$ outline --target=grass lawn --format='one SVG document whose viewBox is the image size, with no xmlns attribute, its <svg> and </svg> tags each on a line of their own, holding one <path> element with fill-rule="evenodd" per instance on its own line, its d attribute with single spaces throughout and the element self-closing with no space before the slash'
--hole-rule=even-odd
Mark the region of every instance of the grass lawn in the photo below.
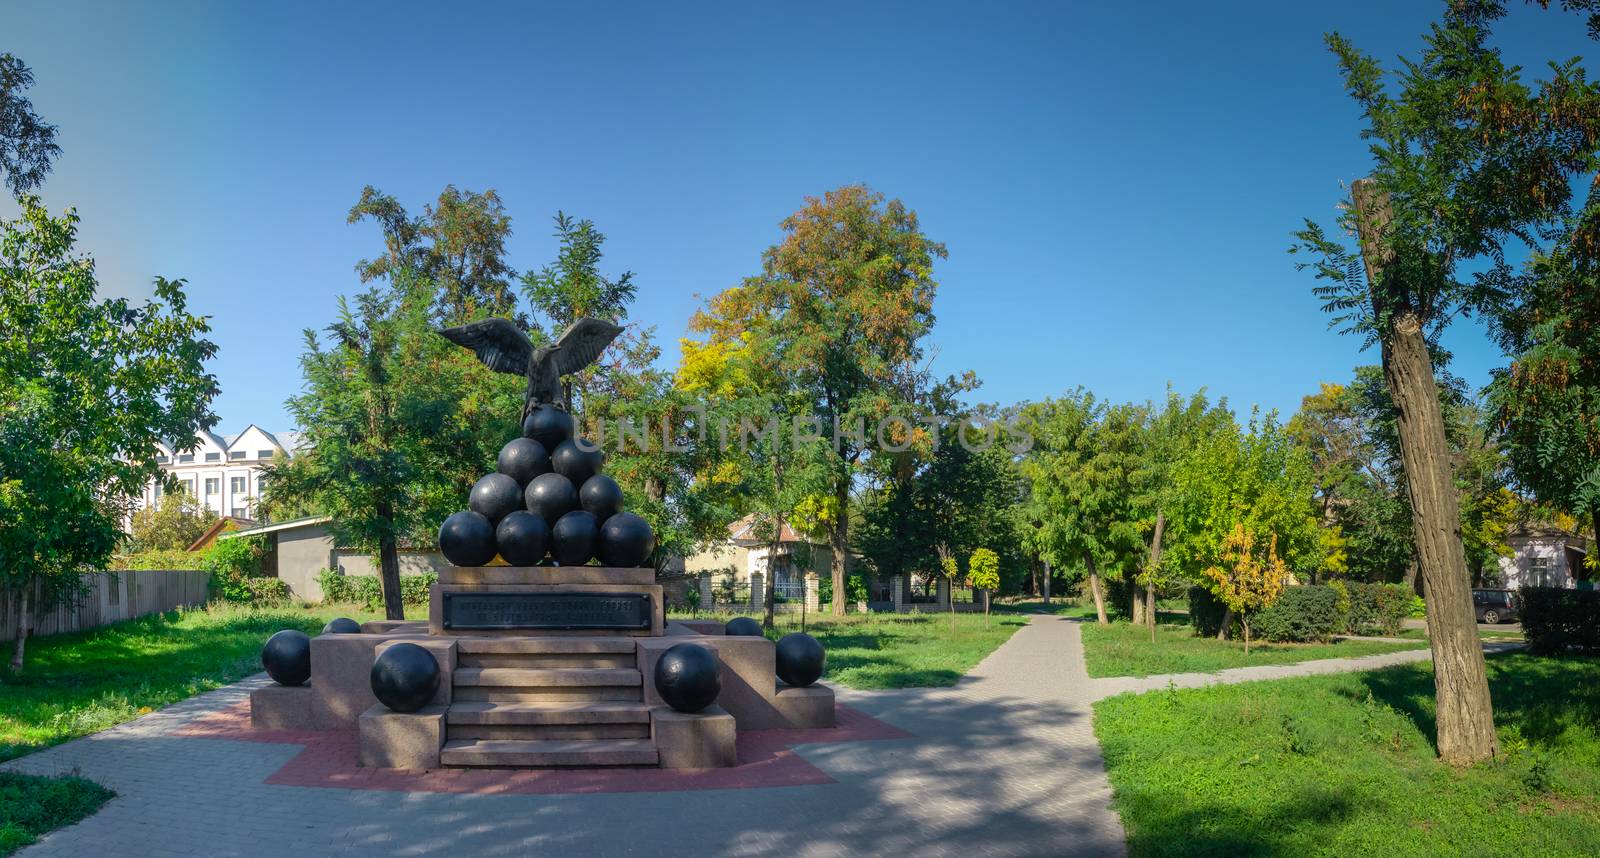
<svg viewBox="0 0 1600 858">
<path fill-rule="evenodd" d="M 1432 745 L 1433 681 L 1428 663 L 1371 671 L 1112 697 L 1095 704 L 1095 725 L 1133 856 L 1600 855 L 1600 661 L 1507 654 L 1489 657 L 1489 676 L 1504 759 L 1465 769 L 1437 763 Z"/>
<path fill-rule="evenodd" d="M 1478 636 L 1486 642 L 1522 642 L 1524 639 L 1520 631 L 1509 628 L 1501 629 L 1479 627 Z M 1393 637 L 1424 641 L 1428 640 L 1427 630 L 1423 628 L 1406 628 Z"/>
<path fill-rule="evenodd" d="M 986 625 L 983 614 L 957 614 L 952 632 L 950 614 L 849 614 L 842 618 L 811 613 L 806 619 L 807 632 L 817 638 L 828 654 L 824 681 L 859 689 L 951 686 L 967 671 L 1004 642 L 1027 621 L 1025 617 L 1007 613 L 992 613 Z M 799 614 L 779 614 L 769 636 L 775 640 L 785 634 L 801 630 Z M 701 615 L 697 618 L 725 621 L 735 615 Z M 673 619 L 688 618 L 674 613 Z"/>
<path fill-rule="evenodd" d="M 39 836 L 58 828 L 70 825 L 93 814 L 116 793 L 91 781 L 72 776 L 50 778 L 4 772 L 0 772 L 0 856 L 9 855 L 21 848 L 35 842 Z"/>
<path fill-rule="evenodd" d="M 297 628 L 314 635 L 335 615 L 367 620 L 380 617 L 350 605 L 255 610 L 229 607 L 167 612 L 83 632 L 29 639 L 23 673 L 0 678 L 0 760 L 11 759 L 66 740 L 92 733 L 260 671 L 259 651 L 266 638 L 279 629 Z"/>
<path fill-rule="evenodd" d="M 1192 672 L 1211 672 L 1228 668 L 1298 662 L 1317 659 L 1362 656 L 1419 648 L 1426 642 L 1400 643 L 1344 640 L 1326 644 L 1304 644 L 1252 642 L 1249 656 L 1244 655 L 1242 642 L 1195 636 L 1192 626 L 1165 621 L 1157 625 L 1157 641 L 1152 644 L 1147 627 L 1118 621 L 1104 627 L 1090 621 L 1081 625 L 1088 673 L 1091 677 L 1135 676 Z"/>
</svg>

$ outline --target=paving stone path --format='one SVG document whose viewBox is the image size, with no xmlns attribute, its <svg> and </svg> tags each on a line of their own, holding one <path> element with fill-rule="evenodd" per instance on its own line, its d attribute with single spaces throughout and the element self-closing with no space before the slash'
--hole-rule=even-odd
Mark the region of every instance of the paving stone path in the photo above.
<svg viewBox="0 0 1600 858">
<path fill-rule="evenodd" d="M 1239 681 L 1374 667 L 1428 658 L 1425 650 L 1329 661 L 1137 679 L 1090 679 L 1085 672 L 1078 622 L 1054 616 L 1038 616 L 951 688 L 863 692 L 840 689 L 841 702 L 912 734 L 906 739 L 799 746 L 795 751 L 830 777 L 833 783 L 773 788 L 554 795 L 407 793 L 266 784 L 266 780 L 300 751 L 300 746 L 173 735 L 187 724 L 242 702 L 261 677 L 212 692 L 114 728 L 6 763 L 0 768 L 44 774 L 75 771 L 115 789 L 119 795 L 91 819 L 48 836 L 21 856 L 427 856 L 431 855 L 706 856 L 1025 856 L 1122 855 L 1125 840 L 1092 728 L 1092 701 L 1113 693 Z"/>
</svg>

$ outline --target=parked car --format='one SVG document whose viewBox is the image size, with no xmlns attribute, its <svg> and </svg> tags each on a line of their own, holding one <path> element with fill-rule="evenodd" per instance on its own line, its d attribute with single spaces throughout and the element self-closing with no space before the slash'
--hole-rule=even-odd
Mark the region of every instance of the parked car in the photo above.
<svg viewBox="0 0 1600 858">
<path fill-rule="evenodd" d="M 1519 613 L 1519 600 L 1511 590 L 1503 589 L 1473 589 L 1473 599 L 1478 623 L 1491 624 L 1509 623 L 1517 621 Z"/>
</svg>

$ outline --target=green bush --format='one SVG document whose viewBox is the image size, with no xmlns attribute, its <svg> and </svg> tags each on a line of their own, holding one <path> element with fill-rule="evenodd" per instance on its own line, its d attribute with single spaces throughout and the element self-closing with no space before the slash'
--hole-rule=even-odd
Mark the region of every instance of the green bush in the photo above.
<svg viewBox="0 0 1600 858">
<path fill-rule="evenodd" d="M 213 594 L 231 602 L 251 602 L 253 597 L 251 579 L 262 576 L 262 562 L 266 549 L 264 541 L 256 538 L 245 537 L 217 541 L 211 548 L 202 553 L 202 568 L 211 572 L 211 588 Z"/>
<path fill-rule="evenodd" d="M 169 550 L 150 550 L 114 557 L 110 565 L 113 570 L 121 571 L 146 570 L 207 570 L 204 561 L 205 553 L 177 549 Z"/>
<path fill-rule="evenodd" d="M 382 608 L 383 604 L 380 579 L 375 575 L 346 575 L 336 569 L 324 569 L 318 573 L 317 577 L 323 593 L 324 602 L 362 604 L 366 609 L 375 611 Z M 406 605 L 423 605 L 428 602 L 430 586 L 437 583 L 437 573 L 430 572 L 416 575 L 401 575 L 400 580 L 401 602 Z"/>
<path fill-rule="evenodd" d="M 1276 601 L 1250 618 L 1251 637 L 1273 641 L 1308 642 L 1323 642 L 1342 631 L 1338 592 L 1329 586 L 1294 586 L 1286 588 Z"/>
<path fill-rule="evenodd" d="M 1404 620 L 1409 614 L 1414 596 L 1406 585 L 1350 582 L 1344 585 L 1349 595 L 1348 620 L 1344 627 L 1349 633 L 1361 635 L 1397 635 L 1402 629 Z"/>
<path fill-rule="evenodd" d="M 1426 617 L 1426 609 L 1424 597 L 1412 593 L 1409 597 L 1407 604 L 1407 617 L 1415 619 L 1422 619 Z M 1403 589 L 1410 590 L 1402 585 Z"/>
<path fill-rule="evenodd" d="M 244 580 L 249 594 L 248 600 L 252 605 L 269 606 L 279 606 L 288 604 L 291 599 L 291 593 L 288 584 L 283 579 L 267 577 L 252 577 Z"/>
<path fill-rule="evenodd" d="M 1189 619 L 1197 634 L 1206 637 L 1214 637 L 1219 633 L 1223 619 L 1226 613 L 1226 606 L 1208 590 L 1202 587 L 1192 587 L 1188 593 Z"/>
<path fill-rule="evenodd" d="M 1527 587 L 1520 590 L 1522 628 L 1530 651 L 1542 655 L 1558 655 L 1574 651 L 1587 655 L 1600 654 L 1600 591 L 1542 587 Z"/>
<path fill-rule="evenodd" d="M 869 593 L 865 579 L 862 575 L 850 575 L 847 580 L 847 597 L 850 604 L 869 600 Z M 830 604 L 833 599 L 833 587 L 831 573 L 819 574 L 818 594 L 820 604 Z"/>
</svg>

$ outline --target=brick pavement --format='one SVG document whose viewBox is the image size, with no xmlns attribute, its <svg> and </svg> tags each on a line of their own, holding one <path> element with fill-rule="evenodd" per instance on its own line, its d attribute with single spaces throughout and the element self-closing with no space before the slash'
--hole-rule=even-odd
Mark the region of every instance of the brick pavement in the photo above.
<svg viewBox="0 0 1600 858">
<path fill-rule="evenodd" d="M 779 786 L 645 787 L 643 791 L 596 793 L 484 788 L 410 792 L 308 785 L 284 774 L 305 747 L 290 741 L 243 741 L 218 728 L 263 680 L 260 676 L 181 703 L 120 726 L 6 763 L 2 768 L 45 774 L 75 771 L 115 789 L 119 795 L 92 818 L 48 836 L 21 856 L 427 856 L 431 855 L 706 856 L 1000 856 L 1122 855 L 1125 841 L 1092 729 L 1092 702 L 1107 694 L 1167 687 L 1168 677 L 1090 680 L 1085 672 L 1078 624 L 1062 617 L 1037 616 L 952 688 L 863 692 L 840 689 L 840 702 L 908 734 L 903 738 L 798 745 L 791 753 L 825 777 Z M 1182 686 L 1371 667 L 1428 657 L 1425 651 L 1171 677 Z"/>
</svg>

